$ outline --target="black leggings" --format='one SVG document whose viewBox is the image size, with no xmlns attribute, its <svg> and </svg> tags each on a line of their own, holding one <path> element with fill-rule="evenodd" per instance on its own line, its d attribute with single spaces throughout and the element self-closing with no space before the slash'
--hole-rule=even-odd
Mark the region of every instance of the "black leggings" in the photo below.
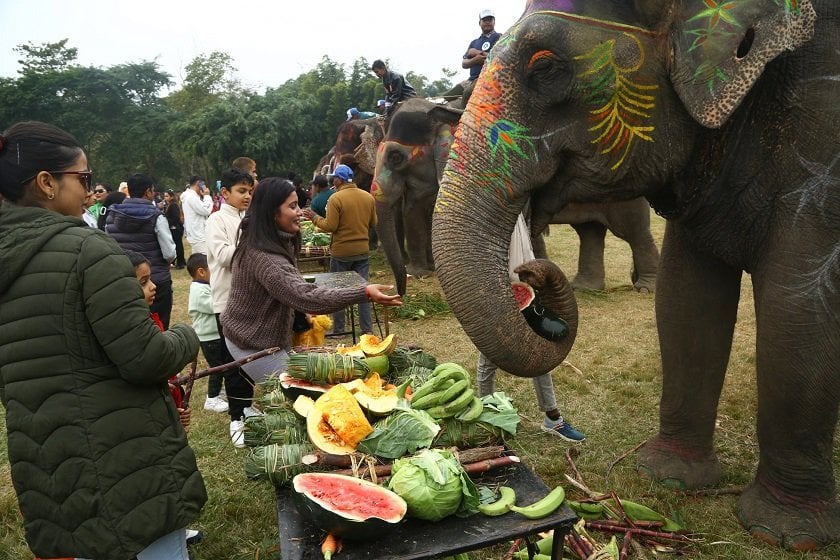
<svg viewBox="0 0 840 560">
<path fill-rule="evenodd" d="M 229 412 L 231 420 L 239 420 L 243 418 L 244 414 L 244 408 L 251 406 L 254 392 L 254 382 L 243 369 L 238 367 L 230 370 L 224 374 L 224 384 L 228 398 Z M 216 313 L 215 316 L 221 341 L 221 347 L 224 354 L 225 363 L 233 362 L 234 358 L 231 356 L 224 339 L 223 331 L 220 319 L 220 314 Z"/>
</svg>

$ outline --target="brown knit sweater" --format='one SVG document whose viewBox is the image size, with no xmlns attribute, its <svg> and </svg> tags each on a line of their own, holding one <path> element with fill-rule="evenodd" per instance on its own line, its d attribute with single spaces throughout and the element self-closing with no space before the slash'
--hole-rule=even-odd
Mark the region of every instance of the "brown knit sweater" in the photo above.
<svg viewBox="0 0 840 560">
<path fill-rule="evenodd" d="M 329 289 L 305 281 L 293 263 L 281 255 L 245 248 L 241 255 L 237 255 L 233 264 L 231 289 L 227 305 L 221 317 L 224 335 L 240 348 L 258 350 L 278 346 L 287 350 L 291 348 L 293 310 L 313 314 L 329 314 L 345 308 L 352 304 L 367 301 L 365 286 Z"/>
<path fill-rule="evenodd" d="M 377 218 L 374 198 L 368 193 L 360 189 L 353 183 L 345 183 L 338 188 L 337 192 L 328 199 L 326 210 L 326 219 L 319 216 L 313 216 L 312 221 L 321 230 L 332 233 L 331 255 L 339 258 L 367 254 L 369 250 L 369 229 L 377 226 Z"/>
</svg>

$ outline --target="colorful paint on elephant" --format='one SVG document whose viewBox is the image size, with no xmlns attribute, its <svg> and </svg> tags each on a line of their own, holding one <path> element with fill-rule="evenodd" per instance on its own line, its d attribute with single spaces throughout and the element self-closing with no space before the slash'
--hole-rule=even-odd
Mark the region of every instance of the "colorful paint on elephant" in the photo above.
<svg viewBox="0 0 840 560">
<path fill-rule="evenodd" d="M 637 46 L 638 55 L 630 64 L 620 61 L 615 55 L 616 39 L 602 42 L 587 54 L 575 57 L 579 61 L 586 64 L 586 69 L 577 74 L 580 79 L 579 87 L 588 105 L 594 108 L 590 112 L 593 125 L 588 131 L 598 134 L 592 142 L 601 148 L 600 154 L 618 155 L 618 160 L 610 167 L 614 171 L 624 162 L 636 139 L 653 142 L 654 125 L 650 124 L 655 103 L 652 93 L 658 89 L 658 85 L 637 81 L 635 74 L 643 67 L 645 54 L 641 42 L 633 35 L 624 32 L 622 39 L 632 42 Z"/>
</svg>

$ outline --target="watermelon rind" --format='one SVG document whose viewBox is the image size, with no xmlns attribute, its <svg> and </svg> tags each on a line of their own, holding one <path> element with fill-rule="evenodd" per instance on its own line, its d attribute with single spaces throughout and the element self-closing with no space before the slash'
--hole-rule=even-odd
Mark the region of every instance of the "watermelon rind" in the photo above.
<svg viewBox="0 0 840 560">
<path fill-rule="evenodd" d="M 407 503 L 394 492 L 372 482 L 346 475 L 330 473 L 303 473 L 295 476 L 292 481 L 293 496 L 299 511 L 308 518 L 317 527 L 338 537 L 354 540 L 375 540 L 396 527 L 404 520 L 407 510 Z M 376 515 L 368 516 L 358 513 L 361 507 L 372 509 L 375 503 L 380 512 Z M 325 489 L 338 486 L 338 490 L 327 496 Z"/>
<path fill-rule="evenodd" d="M 303 395 L 316 399 L 327 391 L 331 386 L 318 385 L 308 381 L 296 378 L 286 372 L 282 372 L 279 376 L 280 387 L 282 392 L 289 400 L 294 401 L 298 396 Z"/>
<path fill-rule="evenodd" d="M 532 304 L 535 298 L 535 291 L 530 285 L 524 282 L 511 282 L 511 288 L 519 311 L 522 311 Z"/>
</svg>

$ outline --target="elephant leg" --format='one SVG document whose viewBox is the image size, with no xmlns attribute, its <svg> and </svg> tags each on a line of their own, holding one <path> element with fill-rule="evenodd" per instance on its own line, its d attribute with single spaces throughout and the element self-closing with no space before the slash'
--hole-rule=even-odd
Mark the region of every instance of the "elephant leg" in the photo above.
<svg viewBox="0 0 840 560">
<path fill-rule="evenodd" d="M 690 242 L 684 238 L 673 224 L 669 223 L 666 227 L 662 258 L 657 286 L 656 313 L 663 372 L 663 384 L 660 405 L 660 425 L 658 435 L 648 441 L 639 453 L 639 471 L 667 486 L 682 488 L 697 488 L 717 484 L 721 475 L 721 468 L 713 448 L 713 439 L 718 403 L 729 358 L 739 299 L 741 272 L 695 250 Z"/>
<path fill-rule="evenodd" d="M 630 274 L 634 287 L 638 292 L 649 293 L 655 292 L 659 261 L 659 252 L 650 230 L 636 232 L 625 239 L 631 247 L 633 258 L 633 269 Z"/>
<path fill-rule="evenodd" d="M 779 254 L 784 254 L 785 263 L 765 267 L 753 273 L 755 292 L 757 329 L 756 361 L 758 392 L 757 433 L 760 453 L 756 479 L 739 498 L 738 519 L 753 535 L 772 544 L 792 550 L 811 550 L 840 540 L 840 506 L 837 501 L 833 467 L 833 444 L 840 400 L 840 318 L 840 298 L 837 291 L 830 289 L 831 279 L 825 280 L 824 260 L 812 258 L 816 253 L 811 246 L 806 252 L 787 238 Z M 825 247 L 827 255 L 838 249 Z M 768 269 L 777 273 L 769 278 Z"/>
<path fill-rule="evenodd" d="M 605 239 L 607 228 L 599 222 L 588 222 L 579 224 L 572 224 L 580 239 L 580 246 L 577 273 L 571 284 L 577 290 L 594 290 L 603 291 L 605 287 L 605 276 L 604 259 Z"/>
<path fill-rule="evenodd" d="M 432 241 L 431 237 L 432 233 L 432 219 L 435 199 L 433 198 L 430 203 L 425 205 L 424 214 L 425 218 L 424 222 L 423 237 L 423 243 L 425 248 L 424 263 L 424 267 L 430 271 L 435 271 L 434 258 L 432 252 Z"/>
</svg>

